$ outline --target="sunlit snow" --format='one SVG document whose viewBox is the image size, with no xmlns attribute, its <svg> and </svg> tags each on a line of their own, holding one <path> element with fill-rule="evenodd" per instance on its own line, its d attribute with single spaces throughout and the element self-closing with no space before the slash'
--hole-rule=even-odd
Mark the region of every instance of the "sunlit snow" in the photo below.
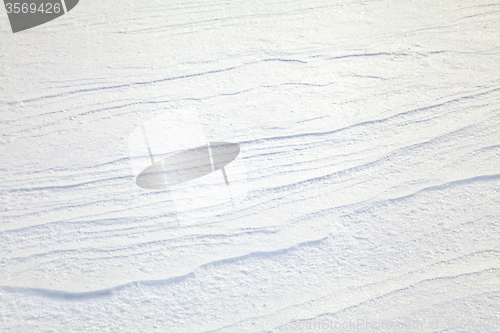
<svg viewBox="0 0 500 333">
<path fill-rule="evenodd" d="M 69 13 L 38 27 L 13 34 L 5 10 L 0 11 L 0 332 L 424 332 L 499 332 L 500 324 L 500 5 L 497 1 L 388 1 L 178 1 L 110 1 L 83 0 Z M 137 168 L 131 155 L 135 148 L 134 129 L 161 130 L 164 117 L 202 129 L 197 142 L 219 141 L 236 143 L 241 150 L 227 179 L 241 185 L 236 201 L 227 190 L 220 170 L 186 184 L 183 190 L 146 190 L 136 185 Z M 192 146 L 170 132 L 168 123 L 163 127 L 179 150 Z M 206 202 L 195 195 L 220 193 Z M 185 117 L 187 112 L 197 113 L 196 124 Z"/>
</svg>

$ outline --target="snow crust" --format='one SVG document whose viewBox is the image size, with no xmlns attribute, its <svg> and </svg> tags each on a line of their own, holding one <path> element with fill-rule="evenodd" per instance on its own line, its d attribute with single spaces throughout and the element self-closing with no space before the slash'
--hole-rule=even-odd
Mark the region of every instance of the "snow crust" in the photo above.
<svg viewBox="0 0 500 333">
<path fill-rule="evenodd" d="M 13 35 L 5 11 L 0 9 L 0 332 L 499 332 L 500 326 L 500 3 L 493 1 L 325 1 L 215 1 L 197 2 L 148 0 L 131 2 L 82 0 L 71 12 L 47 24 Z M 207 139 L 237 143 L 242 150 L 236 161 L 246 170 L 246 198 L 228 208 L 225 203 L 190 210 L 189 218 L 179 218 L 170 191 L 140 189 L 135 182 L 128 141 L 136 126 L 165 115 L 182 118 L 184 110 L 196 110 Z"/>
</svg>

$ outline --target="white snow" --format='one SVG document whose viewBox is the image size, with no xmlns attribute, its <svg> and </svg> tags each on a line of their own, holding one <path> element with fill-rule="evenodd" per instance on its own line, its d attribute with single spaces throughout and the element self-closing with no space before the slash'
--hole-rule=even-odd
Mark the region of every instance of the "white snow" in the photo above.
<svg viewBox="0 0 500 333">
<path fill-rule="evenodd" d="M 396 332 L 500 332 L 500 2 L 484 0 L 404 1 L 219 1 L 195 2 L 150 0 L 133 2 L 82 0 L 70 13 L 43 25 L 13 35 L 5 10 L 0 9 L 0 332 Z M 185 110 L 196 110 L 208 141 L 235 142 L 242 148 L 236 162 L 245 169 L 248 192 L 244 201 L 191 209 L 189 218 L 180 218 L 169 190 L 145 190 L 136 186 L 128 141 L 136 126 L 166 115 L 181 118 Z"/>
</svg>

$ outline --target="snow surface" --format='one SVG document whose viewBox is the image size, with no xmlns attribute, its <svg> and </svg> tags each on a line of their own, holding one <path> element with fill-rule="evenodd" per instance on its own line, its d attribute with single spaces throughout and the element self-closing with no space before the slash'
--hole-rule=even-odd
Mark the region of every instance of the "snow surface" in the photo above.
<svg viewBox="0 0 500 333">
<path fill-rule="evenodd" d="M 491 0 L 395 1 L 316 0 L 300 1 L 108 1 L 82 0 L 70 13 L 41 26 L 13 35 L 5 11 L 0 9 L 0 217 L 0 332 L 382 332 L 498 332 L 500 328 L 500 2 Z M 219 207 L 197 210 L 189 220 L 179 220 L 168 191 L 142 189 L 135 185 L 129 153 L 129 137 L 136 127 L 163 114 L 180 114 L 195 108 L 208 137 L 239 144 L 241 152 L 237 160 L 246 167 L 247 198 L 220 215 Z"/>
</svg>

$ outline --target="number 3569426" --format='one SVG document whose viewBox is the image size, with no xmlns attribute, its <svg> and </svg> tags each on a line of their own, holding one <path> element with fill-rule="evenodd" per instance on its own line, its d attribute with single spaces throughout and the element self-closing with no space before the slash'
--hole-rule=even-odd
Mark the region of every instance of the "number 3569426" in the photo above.
<svg viewBox="0 0 500 333">
<path fill-rule="evenodd" d="M 35 12 L 42 13 L 50 14 L 54 13 L 57 14 L 61 12 L 61 5 L 58 3 L 54 4 L 50 3 L 42 3 L 38 6 L 34 3 L 6 3 L 7 14 L 14 13 L 25 13 L 23 14 L 32 13 L 37 13 Z"/>
</svg>

